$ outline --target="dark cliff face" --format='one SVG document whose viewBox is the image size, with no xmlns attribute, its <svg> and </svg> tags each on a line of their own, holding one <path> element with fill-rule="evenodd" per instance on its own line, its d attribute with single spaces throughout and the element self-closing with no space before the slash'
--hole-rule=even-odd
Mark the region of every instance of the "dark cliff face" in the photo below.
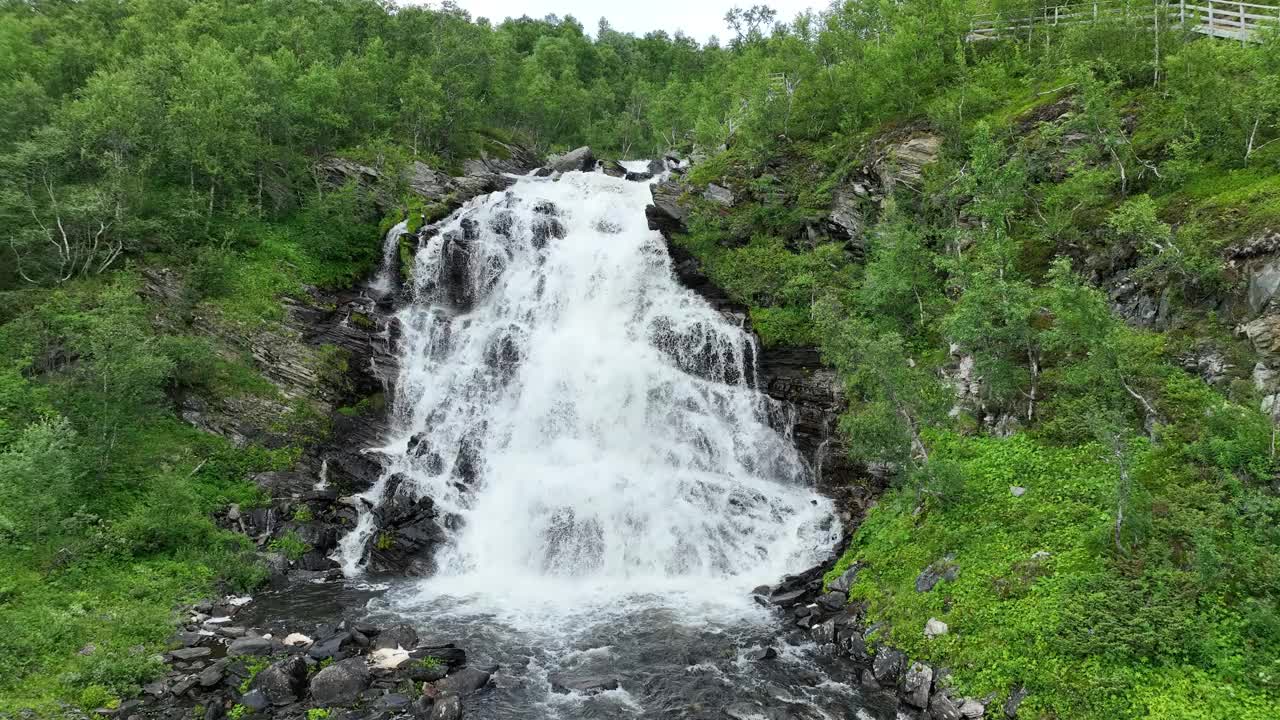
<svg viewBox="0 0 1280 720">
<path fill-rule="evenodd" d="M 818 349 L 812 347 L 764 348 L 757 338 L 756 347 L 760 348 L 756 361 L 758 387 L 773 400 L 769 419 L 778 429 L 790 432 L 796 446 L 813 471 L 819 489 L 838 502 L 847 522 L 858 518 L 882 488 L 882 481 L 868 473 L 866 468 L 849 460 L 847 444 L 837 428 L 838 419 L 846 405 L 842 386 L 834 369 L 824 364 Z M 646 210 L 649 227 L 663 234 L 678 279 L 709 302 L 727 318 L 750 332 L 749 310 L 710 280 L 696 257 L 671 239 L 686 230 L 687 211 L 679 204 L 683 190 L 678 181 L 668 180 L 652 185 L 653 203 Z"/>
</svg>

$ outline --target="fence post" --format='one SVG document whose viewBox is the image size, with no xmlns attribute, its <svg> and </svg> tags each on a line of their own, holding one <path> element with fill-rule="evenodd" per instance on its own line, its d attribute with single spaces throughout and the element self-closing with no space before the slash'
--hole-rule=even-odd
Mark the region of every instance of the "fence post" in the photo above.
<svg viewBox="0 0 1280 720">
<path fill-rule="evenodd" d="M 1185 31 L 1185 0 L 1180 0 L 1179 4 L 1180 6 L 1179 23 Z"/>
<path fill-rule="evenodd" d="M 1207 4 L 1208 10 L 1208 18 L 1209 36 L 1216 36 L 1215 20 L 1214 13 L 1214 4 L 1213 0 L 1208 0 Z"/>
<path fill-rule="evenodd" d="M 1238 2 L 1240 18 L 1240 41 L 1243 47 L 1246 43 L 1247 28 L 1246 25 L 1246 12 L 1244 2 Z"/>
</svg>

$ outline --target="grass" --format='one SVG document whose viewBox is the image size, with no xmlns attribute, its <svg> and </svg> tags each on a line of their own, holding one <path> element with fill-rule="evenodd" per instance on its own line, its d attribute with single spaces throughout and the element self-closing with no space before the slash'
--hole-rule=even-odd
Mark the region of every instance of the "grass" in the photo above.
<svg viewBox="0 0 1280 720">
<path fill-rule="evenodd" d="M 828 581 L 856 561 L 863 566 L 849 598 L 868 602 L 871 620 L 887 622 L 884 640 L 910 654 L 952 669 L 957 691 L 969 696 L 1006 695 L 1019 683 L 1031 691 L 1022 711 L 1031 718 L 1272 718 L 1280 707 L 1280 697 L 1256 679 L 1241 678 L 1232 650 L 1247 645 L 1237 608 L 1225 598 L 1202 597 L 1187 604 L 1183 596 L 1196 580 L 1186 572 L 1113 567 L 1109 557 L 1115 490 L 1115 471 L 1100 447 L 1053 448 L 1019 435 L 1007 440 L 948 436 L 939 443 L 933 460 L 958 462 L 966 482 L 961 491 L 917 516 L 913 496 L 905 492 L 890 493 L 867 517 Z M 914 583 L 921 570 L 948 554 L 961 569 L 955 582 L 942 581 L 929 593 L 916 592 Z M 933 639 L 923 637 L 924 624 L 933 616 L 949 624 L 949 634 Z M 1204 640 L 1215 647 L 1183 651 Z M 1013 497 L 1010 487 L 1026 487 L 1023 497 Z"/>
</svg>

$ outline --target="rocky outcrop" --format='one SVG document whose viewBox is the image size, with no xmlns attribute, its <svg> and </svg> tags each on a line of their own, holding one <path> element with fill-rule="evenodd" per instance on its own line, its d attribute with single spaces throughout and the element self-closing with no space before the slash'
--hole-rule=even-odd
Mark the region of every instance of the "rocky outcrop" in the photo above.
<svg viewBox="0 0 1280 720">
<path fill-rule="evenodd" d="M 867 624 L 863 603 L 848 604 L 845 591 L 828 592 L 839 582 L 846 588 L 858 571 L 855 564 L 824 588 L 823 578 L 835 565 L 836 559 L 833 555 L 827 562 L 798 574 L 784 578 L 778 585 L 759 587 L 753 592 L 758 603 L 775 608 L 784 626 L 799 628 L 823 651 L 852 661 L 851 677 L 859 678 L 862 692 L 886 697 L 897 704 L 897 716 L 927 720 L 957 720 L 990 716 L 987 707 L 995 698 L 979 699 L 956 697 L 943 681 L 947 672 L 920 660 L 913 661 L 906 653 L 876 641 L 885 634 L 883 624 Z M 1010 688 L 1009 700 L 1004 707 L 1007 718 L 1016 718 L 1017 708 L 1027 694 L 1023 687 Z M 934 630 L 943 623 L 930 621 Z"/>
<path fill-rule="evenodd" d="M 527 173 L 538 167 L 541 161 L 536 154 L 520 145 L 487 139 L 480 158 L 464 162 L 462 175 L 452 177 L 435 171 L 423 163 L 415 161 L 403 170 L 399 180 L 405 183 L 411 191 L 429 203 L 442 205 L 449 209 L 456 208 L 469 199 L 507 188 L 515 181 L 506 175 Z M 332 187 L 339 187 L 352 181 L 372 194 L 375 204 L 385 211 L 394 207 L 399 199 L 390 196 L 385 188 L 392 186 L 384 171 L 348 158 L 332 156 L 317 162 L 313 169 L 318 178 Z"/>
</svg>

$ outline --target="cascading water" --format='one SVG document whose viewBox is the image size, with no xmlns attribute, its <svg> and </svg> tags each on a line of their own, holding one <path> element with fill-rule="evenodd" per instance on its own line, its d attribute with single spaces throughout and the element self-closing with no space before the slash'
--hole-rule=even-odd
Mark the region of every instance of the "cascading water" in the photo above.
<svg viewBox="0 0 1280 720">
<path fill-rule="evenodd" d="M 386 473 L 362 498 L 367 507 L 339 550 L 347 574 L 358 574 L 375 532 L 374 509 L 397 493 L 431 497 L 449 538 L 434 559 L 438 571 L 430 579 L 396 587 L 372 605 L 374 611 L 408 617 L 436 631 L 466 636 L 467 647 L 490 647 L 497 662 L 523 657 L 509 691 L 493 699 L 484 717 L 597 717 L 607 711 L 659 717 L 662 694 L 628 686 L 655 681 L 653 656 L 622 690 L 590 698 L 549 694 L 547 673 L 601 669 L 622 675 L 638 658 L 620 659 L 619 643 L 641 654 L 668 651 L 689 683 L 720 688 L 770 681 L 742 664 L 742 646 L 769 642 L 775 619 L 748 599 L 751 588 L 813 564 L 829 553 L 841 532 L 828 501 L 811 490 L 810 475 L 786 434 L 768 425 L 766 399 L 752 387 L 755 350 L 751 338 L 675 280 L 661 236 L 647 228 L 644 211 L 650 197 L 648 185 L 595 173 L 572 172 L 552 178 L 521 177 L 511 189 L 473 200 L 427 234 L 413 265 L 412 303 L 401 312 L 401 359 Z M 849 689 L 841 685 L 828 701 L 848 704 Z M 706 646 L 705 654 L 677 652 L 671 645 Z"/>
</svg>

